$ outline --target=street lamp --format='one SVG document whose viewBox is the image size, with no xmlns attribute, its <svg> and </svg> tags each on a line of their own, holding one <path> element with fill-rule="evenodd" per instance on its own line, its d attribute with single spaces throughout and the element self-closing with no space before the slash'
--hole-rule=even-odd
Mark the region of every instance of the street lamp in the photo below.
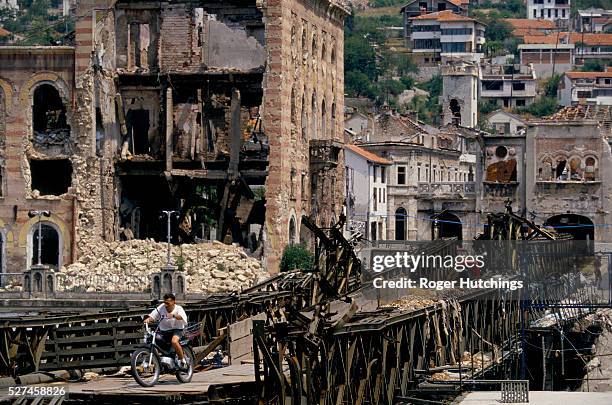
<svg viewBox="0 0 612 405">
<path fill-rule="evenodd" d="M 47 210 L 32 210 L 27 213 L 30 218 L 38 217 L 38 233 L 37 240 L 38 252 L 38 256 L 37 260 L 38 260 L 37 266 L 42 266 L 41 257 L 42 232 L 42 224 L 41 219 L 44 215 L 44 217 L 50 217 L 51 213 Z"/>
<path fill-rule="evenodd" d="M 172 215 L 174 215 L 178 213 L 178 211 L 174 210 L 162 210 L 162 217 L 164 214 L 167 218 L 167 266 L 171 266 L 171 219 Z"/>
</svg>

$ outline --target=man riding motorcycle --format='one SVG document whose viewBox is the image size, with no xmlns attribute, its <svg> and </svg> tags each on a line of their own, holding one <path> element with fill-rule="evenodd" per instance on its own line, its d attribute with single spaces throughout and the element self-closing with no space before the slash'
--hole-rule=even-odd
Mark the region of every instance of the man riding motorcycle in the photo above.
<svg viewBox="0 0 612 405">
<path fill-rule="evenodd" d="M 178 364 L 180 368 L 184 368 L 188 367 L 184 358 L 184 353 L 179 341 L 183 334 L 183 331 L 187 324 L 187 316 L 184 310 L 181 306 L 176 304 L 175 294 L 169 293 L 163 295 L 164 303 L 160 305 L 149 314 L 144 321 L 144 323 L 159 322 L 159 328 L 161 336 L 166 342 L 170 341 L 179 359 Z"/>
</svg>

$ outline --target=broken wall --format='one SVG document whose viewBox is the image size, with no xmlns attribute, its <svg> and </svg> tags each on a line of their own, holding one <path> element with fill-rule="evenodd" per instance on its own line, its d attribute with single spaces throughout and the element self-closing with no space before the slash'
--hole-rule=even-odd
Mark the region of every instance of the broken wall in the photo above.
<svg viewBox="0 0 612 405">
<path fill-rule="evenodd" d="M 611 206 L 612 187 L 610 175 L 612 171 L 612 156 L 608 142 L 601 135 L 598 124 L 592 121 L 560 121 L 558 122 L 539 122 L 530 124 L 527 131 L 526 211 L 536 216 L 536 222 L 544 222 L 550 217 L 561 214 L 574 214 L 587 217 L 595 224 L 595 241 L 609 241 L 611 237 L 607 223 Z"/>
<path fill-rule="evenodd" d="M 0 47 L 0 137 L 2 137 L 0 162 L 2 195 L 0 202 L 0 237 L 2 241 L 3 268 L 7 271 L 20 271 L 27 267 L 33 253 L 32 241 L 36 220 L 28 217 L 28 212 L 33 209 L 51 211 L 51 217 L 44 221 L 60 233 L 58 257 L 60 262 L 70 261 L 73 250 L 72 230 L 74 223 L 74 187 L 78 182 L 75 173 L 44 173 L 50 183 L 58 178 L 62 181 L 61 195 L 41 195 L 32 188 L 31 162 L 34 160 L 43 164 L 47 161 L 55 163 L 59 160 L 68 161 L 71 168 L 79 168 L 80 160 L 70 155 L 75 149 L 77 138 L 74 128 L 74 89 L 72 85 L 74 68 L 74 49 L 70 47 Z M 39 112 L 41 123 L 61 124 L 53 129 L 71 124 L 69 132 L 55 139 L 53 144 L 35 144 L 35 121 Z M 57 110 L 33 110 L 35 91 L 42 86 L 48 86 L 60 96 Z M 54 112 L 65 110 L 65 121 L 58 121 L 59 115 Z"/>
<path fill-rule="evenodd" d="M 301 214 L 311 214 L 313 198 L 320 198 L 319 192 L 324 192 L 326 200 L 319 202 L 318 212 L 327 217 L 322 225 L 328 225 L 330 220 L 340 214 L 344 197 L 343 156 L 339 154 L 337 166 L 324 174 L 325 180 L 320 178 L 323 173 L 312 173 L 309 164 L 310 142 L 319 139 L 342 141 L 343 131 L 344 88 L 343 43 L 343 20 L 349 11 L 335 2 L 319 2 L 278 0 L 266 3 L 263 11 L 266 24 L 265 38 L 267 61 L 264 87 L 263 125 L 270 142 L 270 162 L 268 179 L 266 183 L 266 209 L 267 265 L 272 270 L 277 270 L 281 254 L 289 240 L 290 224 L 292 218 L 297 225 L 297 234 L 306 236 L 309 232 L 301 232 Z M 313 188 L 313 178 L 317 183 Z"/>
</svg>

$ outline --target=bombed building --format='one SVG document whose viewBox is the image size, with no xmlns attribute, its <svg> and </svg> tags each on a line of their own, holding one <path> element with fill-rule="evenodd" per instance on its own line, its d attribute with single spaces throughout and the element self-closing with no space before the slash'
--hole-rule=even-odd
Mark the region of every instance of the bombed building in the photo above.
<svg viewBox="0 0 612 405">
<path fill-rule="evenodd" d="M 192 1 L 162 2 L 81 0 L 76 7 L 77 22 L 74 47 L 0 47 L 0 144 L 2 185 L 1 214 L 2 260 L 4 271 L 18 271 L 30 265 L 36 252 L 37 218 L 27 214 L 34 210 L 49 210 L 50 216 L 42 218 L 43 263 L 58 268 L 77 259 L 81 250 L 102 240 L 110 242 L 131 239 L 166 240 L 166 223 L 161 211 L 177 211 L 172 217 L 173 242 L 190 243 L 204 239 L 238 243 L 262 254 L 273 272 L 286 244 L 308 240 L 300 225 L 302 215 L 309 215 L 320 225 L 327 226 L 342 212 L 343 190 L 342 156 L 343 66 L 343 21 L 348 9 L 334 0 L 321 2 L 295 1 Z"/>
</svg>

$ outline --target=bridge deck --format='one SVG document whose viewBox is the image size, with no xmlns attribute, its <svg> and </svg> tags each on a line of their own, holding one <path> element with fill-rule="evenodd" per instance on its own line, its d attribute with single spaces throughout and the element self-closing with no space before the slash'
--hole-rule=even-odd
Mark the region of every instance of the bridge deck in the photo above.
<svg viewBox="0 0 612 405">
<path fill-rule="evenodd" d="M 179 383 L 173 375 L 162 375 L 157 385 L 149 388 L 140 387 L 131 376 L 124 376 L 118 377 L 108 376 L 86 382 L 54 383 L 60 385 L 67 385 L 68 399 L 73 400 L 82 400 L 95 401 L 99 403 L 109 403 L 109 401 L 126 400 L 138 402 L 147 398 L 154 402 L 170 400 L 175 403 L 193 400 L 206 401 L 214 388 L 254 383 L 255 381 L 253 364 L 243 364 L 241 365 L 231 365 L 226 367 L 195 373 L 191 382 L 184 384 Z M 6 401 L 8 397 L 8 390 L 3 388 L 0 392 L 0 402 Z M 48 386 L 52 384 L 43 384 Z"/>
</svg>

